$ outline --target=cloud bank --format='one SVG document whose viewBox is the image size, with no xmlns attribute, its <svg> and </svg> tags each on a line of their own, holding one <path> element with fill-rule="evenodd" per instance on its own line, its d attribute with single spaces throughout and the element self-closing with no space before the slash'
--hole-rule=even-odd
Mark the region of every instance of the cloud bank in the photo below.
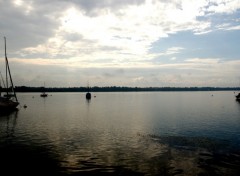
<svg viewBox="0 0 240 176">
<path fill-rule="evenodd" d="M 116 0 L 112 1 L 106 0 L 101 1 L 95 0 L 54 0 L 50 1 L 42 0 L 33 1 L 15 0 L 0 0 L 0 34 L 7 37 L 9 57 L 15 70 L 17 84 L 39 85 L 44 80 L 52 86 L 63 86 L 67 85 L 78 86 L 85 85 L 89 79 L 95 85 L 105 85 L 148 86 L 217 86 L 237 86 L 236 82 L 239 76 L 235 67 L 239 67 L 239 57 L 230 58 L 215 56 L 213 52 L 219 53 L 213 46 L 202 45 L 209 48 L 213 47 L 211 52 L 207 53 L 207 49 L 182 46 L 183 40 L 175 42 L 174 45 L 167 46 L 163 40 L 167 40 L 171 37 L 186 31 L 197 37 L 193 39 L 197 44 L 198 38 L 209 35 L 209 41 L 213 34 L 224 31 L 223 35 L 229 36 L 234 31 L 234 35 L 239 36 L 240 6 L 239 0 L 201 0 L 197 1 L 189 0 L 173 0 L 169 1 L 159 0 Z M 202 57 L 198 50 L 205 51 L 207 56 Z M 1 44 L 1 55 L 3 55 L 3 44 Z M 119 73 L 118 70 L 125 70 Z"/>
</svg>

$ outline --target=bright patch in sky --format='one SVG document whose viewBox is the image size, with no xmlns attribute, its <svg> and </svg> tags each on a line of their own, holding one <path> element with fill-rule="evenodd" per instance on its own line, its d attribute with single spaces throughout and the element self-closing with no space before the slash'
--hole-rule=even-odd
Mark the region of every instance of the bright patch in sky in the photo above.
<svg viewBox="0 0 240 176">
<path fill-rule="evenodd" d="M 34 1 L 16 0 L 8 1 L 0 0 L 0 34 L 7 37 L 9 58 L 17 85 L 40 86 L 44 80 L 48 86 L 86 86 L 87 81 L 94 86 L 139 86 L 143 87 L 154 86 L 240 86 L 240 77 L 238 69 L 240 65 L 240 52 L 238 46 L 238 40 L 240 36 L 240 0 L 172 0 L 168 1 L 156 0 L 136 0 L 122 1 L 118 0 L 112 1 L 107 0 L 97 1 L 93 0 L 85 1 L 51 1 L 47 3 L 43 0 Z M 4 52 L 3 45 L 0 45 L 2 56 Z"/>
</svg>

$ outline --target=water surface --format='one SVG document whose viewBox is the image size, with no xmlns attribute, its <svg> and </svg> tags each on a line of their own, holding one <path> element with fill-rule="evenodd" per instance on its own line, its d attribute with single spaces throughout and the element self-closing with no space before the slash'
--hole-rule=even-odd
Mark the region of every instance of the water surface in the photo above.
<svg viewBox="0 0 240 176">
<path fill-rule="evenodd" d="M 0 115 L 0 161 L 2 173 L 26 175 L 240 175 L 240 155 L 240 103 L 235 100 L 234 93 L 230 92 L 138 92 L 104 93 L 92 93 L 92 98 L 89 102 L 85 98 L 85 93 L 50 93 L 47 98 L 42 98 L 39 93 L 19 93 L 18 97 L 22 106 L 26 104 L 27 108 L 20 107 L 19 111 Z"/>
</svg>

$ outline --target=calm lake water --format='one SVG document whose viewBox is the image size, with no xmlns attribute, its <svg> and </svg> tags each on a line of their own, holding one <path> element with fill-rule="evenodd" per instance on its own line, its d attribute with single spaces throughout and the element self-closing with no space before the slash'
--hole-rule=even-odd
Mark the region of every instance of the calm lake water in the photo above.
<svg viewBox="0 0 240 176">
<path fill-rule="evenodd" d="M 235 100 L 234 92 L 228 91 L 224 92 L 138 92 L 104 93 L 92 93 L 92 98 L 89 102 L 85 98 L 85 93 L 50 93 L 47 98 L 40 97 L 40 93 L 19 93 L 18 97 L 22 106 L 26 104 L 27 108 L 20 107 L 18 111 L 10 113 L 0 113 L 0 175 L 7 175 L 135 175 L 240 175 L 240 103 Z"/>
</svg>

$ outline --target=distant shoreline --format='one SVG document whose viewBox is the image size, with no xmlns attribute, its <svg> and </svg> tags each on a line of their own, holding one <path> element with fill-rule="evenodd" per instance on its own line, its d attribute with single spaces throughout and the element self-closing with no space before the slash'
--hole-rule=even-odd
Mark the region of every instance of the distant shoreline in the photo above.
<svg viewBox="0 0 240 176">
<path fill-rule="evenodd" d="M 145 92 L 150 91 L 148 92 L 159 91 L 240 91 L 240 87 L 119 87 L 115 86 L 105 87 L 96 87 L 98 86 L 87 88 L 89 87 L 58 87 L 50 88 L 44 87 L 46 88 L 40 87 L 34 87 L 20 86 L 16 86 L 15 89 L 16 92 L 44 92 L 42 91 L 49 92 L 87 92 L 88 90 L 91 92 Z M 5 89 L 1 90 L 4 91 L 4 90 Z"/>
</svg>

